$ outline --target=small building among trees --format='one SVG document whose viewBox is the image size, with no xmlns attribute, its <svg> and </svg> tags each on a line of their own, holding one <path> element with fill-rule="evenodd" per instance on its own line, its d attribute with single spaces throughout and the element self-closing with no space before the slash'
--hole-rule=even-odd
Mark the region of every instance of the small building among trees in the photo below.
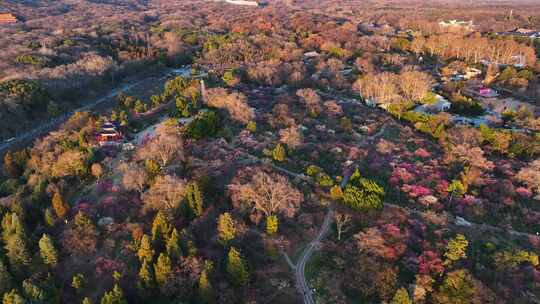
<svg viewBox="0 0 540 304">
<path fill-rule="evenodd" d="M 425 113 L 430 114 L 434 114 L 442 112 L 445 112 L 449 110 L 451 106 L 451 104 L 447 99 L 440 95 L 436 94 L 435 99 L 433 103 L 425 104 L 419 106 L 414 109 L 417 112 Z"/>
<path fill-rule="evenodd" d="M 120 142 L 123 138 L 122 133 L 118 130 L 116 125 L 115 124 L 110 122 L 107 122 L 102 125 L 100 132 L 97 135 L 97 140 L 100 146 L 112 145 L 116 145 L 120 143 Z"/>
</svg>

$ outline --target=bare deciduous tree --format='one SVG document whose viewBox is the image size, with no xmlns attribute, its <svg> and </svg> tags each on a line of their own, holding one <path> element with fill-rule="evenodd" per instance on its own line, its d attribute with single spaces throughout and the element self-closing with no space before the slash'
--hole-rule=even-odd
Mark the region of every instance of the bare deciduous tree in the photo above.
<svg viewBox="0 0 540 304">
<path fill-rule="evenodd" d="M 296 94 L 306 106 L 309 112 L 315 114 L 315 115 L 319 114 L 322 110 L 321 105 L 321 100 L 320 96 L 316 93 L 316 91 L 310 88 L 305 88 L 307 89 L 303 89 L 297 90 Z"/>
<path fill-rule="evenodd" d="M 530 165 L 521 169 L 516 176 L 516 179 L 523 183 L 535 191 L 540 195 L 540 159 L 536 159 L 538 160 L 533 161 Z"/>
<path fill-rule="evenodd" d="M 164 176 L 158 176 L 153 184 L 148 191 L 143 194 L 144 208 L 145 211 L 152 210 L 167 210 L 169 211 L 174 210 L 178 207 L 185 196 L 186 192 L 186 181 L 175 176 L 169 175 Z"/>
<path fill-rule="evenodd" d="M 347 214 L 336 212 L 334 215 L 334 219 L 336 223 L 337 237 L 338 241 L 342 239 L 341 238 L 342 233 L 346 232 L 350 228 L 351 216 Z"/>
<path fill-rule="evenodd" d="M 386 72 L 378 74 L 369 74 L 362 78 L 356 81 L 353 85 L 353 89 L 360 93 L 364 99 L 371 99 L 380 104 L 392 102 L 400 99 L 398 93 L 397 79 L 397 75 L 392 73 Z"/>
<path fill-rule="evenodd" d="M 57 160 L 52 167 L 52 176 L 61 178 L 71 176 L 80 176 L 86 172 L 85 160 L 85 156 L 81 152 L 73 150 L 68 150 L 60 155 Z"/>
<path fill-rule="evenodd" d="M 481 170 L 492 170 L 494 166 L 493 162 L 490 161 L 485 158 L 484 153 L 480 146 L 480 135 L 479 131 L 473 128 L 469 128 L 462 126 L 451 129 L 448 137 L 449 145 L 446 150 L 445 161 L 448 163 L 458 163 L 464 166 Z"/>
<path fill-rule="evenodd" d="M 294 119 L 290 113 L 288 105 L 283 103 L 279 103 L 274 106 L 272 110 L 272 114 L 269 119 L 269 122 L 272 127 L 277 127 L 281 125 L 286 127 L 294 125 L 295 123 Z"/>
<path fill-rule="evenodd" d="M 294 149 L 302 145 L 303 141 L 303 137 L 301 132 L 297 126 L 291 126 L 291 127 L 284 129 L 280 130 L 279 132 L 280 138 L 280 142 L 287 145 L 287 147 Z"/>
<path fill-rule="evenodd" d="M 429 91 L 433 82 L 432 77 L 428 74 L 423 72 L 411 70 L 406 70 L 400 74 L 398 79 L 399 86 L 403 96 L 409 101 L 416 102 L 420 101 L 425 98 L 426 95 Z"/>
<path fill-rule="evenodd" d="M 229 94 L 226 89 L 222 88 L 215 88 L 207 90 L 207 94 L 206 103 L 210 106 L 227 110 L 233 119 L 245 124 L 254 119 L 255 115 L 254 109 L 249 106 L 247 102 L 247 99 L 244 94 L 238 92 L 234 92 Z"/>
<path fill-rule="evenodd" d="M 102 166 L 98 163 L 93 163 L 91 167 L 91 173 L 99 182 L 100 177 L 103 175 L 104 171 Z"/>
<path fill-rule="evenodd" d="M 156 130 L 156 136 L 137 151 L 137 157 L 142 160 L 147 159 L 152 159 L 158 162 L 162 167 L 166 167 L 174 159 L 178 157 L 180 160 L 184 161 L 184 151 L 183 138 L 178 134 L 174 128 L 165 124 L 161 124 Z"/>
<path fill-rule="evenodd" d="M 334 100 L 332 100 L 324 102 L 324 105 L 328 113 L 331 115 L 337 116 L 343 114 L 343 110 L 341 106 Z"/>
<path fill-rule="evenodd" d="M 120 170 L 123 172 L 122 181 L 123 186 L 128 190 L 134 190 L 142 194 L 145 188 L 147 177 L 146 170 L 141 166 L 133 163 L 131 164 L 125 164 L 121 165 Z"/>
<path fill-rule="evenodd" d="M 293 217 L 299 208 L 303 198 L 302 193 L 292 186 L 286 177 L 275 173 L 266 173 L 262 168 L 258 167 L 256 168 L 246 168 L 240 171 L 228 187 L 233 201 L 242 203 L 251 206 L 256 210 L 261 212 L 267 217 L 275 214 L 280 213 L 288 217 Z"/>
</svg>

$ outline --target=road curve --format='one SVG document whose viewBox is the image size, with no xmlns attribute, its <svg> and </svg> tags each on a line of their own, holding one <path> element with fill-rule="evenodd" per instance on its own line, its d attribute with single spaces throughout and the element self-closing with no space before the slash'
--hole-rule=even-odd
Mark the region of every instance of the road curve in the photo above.
<svg viewBox="0 0 540 304">
<path fill-rule="evenodd" d="M 333 210 L 331 205 L 328 211 L 320 231 L 316 237 L 304 250 L 297 264 L 293 265 L 286 253 L 282 252 L 289 265 L 295 272 L 295 278 L 299 292 L 303 295 L 304 303 L 311 304 L 315 304 L 314 296 L 308 286 L 305 279 L 305 267 L 308 261 L 316 247 L 324 237 L 331 225 L 333 218 Z M 528 240 L 533 239 L 540 239 L 539 235 L 494 226 L 485 224 L 478 224 L 473 222 L 469 222 L 469 226 L 458 225 L 455 218 L 451 215 L 449 224 L 459 228 L 495 233 L 506 233 L 512 236 Z M 270 164 L 273 168 L 282 173 L 290 176 L 294 178 L 299 178 L 311 183 L 313 182 L 302 174 L 296 173 L 272 163 Z M 361 147 L 382 136 L 387 128 L 386 120 L 380 130 L 371 136 L 367 136 L 357 145 Z M 418 216 L 425 216 L 424 212 L 395 204 L 385 202 L 383 206 L 387 207 L 398 208 L 403 210 L 410 214 Z M 354 165 L 348 167 L 340 186 L 344 188 L 348 182 L 349 178 L 356 166 Z M 256 156 L 244 151 L 239 151 L 252 161 L 262 163 L 268 163 Z M 232 150 L 235 148 L 228 144 L 226 147 Z"/>
<path fill-rule="evenodd" d="M 331 207 L 326 214 L 324 220 L 323 224 L 320 230 L 315 239 L 311 241 L 307 247 L 304 250 L 299 260 L 296 265 L 295 270 L 295 277 L 297 285 L 303 295 L 304 303 L 309 304 L 315 304 L 314 294 L 307 284 L 305 277 L 305 266 L 320 242 L 328 232 L 332 222 L 333 216 L 333 210 Z"/>
<path fill-rule="evenodd" d="M 300 290 L 304 300 L 304 304 L 316 304 L 314 294 L 307 284 L 305 276 L 305 268 L 308 261 L 312 255 L 314 251 L 328 232 L 330 228 L 333 221 L 334 215 L 333 205 L 330 205 L 324 219 L 323 224 L 319 232 L 315 238 L 309 244 L 303 251 L 301 256 L 294 269 L 297 286 Z M 343 180 L 341 182 L 340 187 L 344 188 L 348 182 L 353 168 L 346 168 Z"/>
</svg>

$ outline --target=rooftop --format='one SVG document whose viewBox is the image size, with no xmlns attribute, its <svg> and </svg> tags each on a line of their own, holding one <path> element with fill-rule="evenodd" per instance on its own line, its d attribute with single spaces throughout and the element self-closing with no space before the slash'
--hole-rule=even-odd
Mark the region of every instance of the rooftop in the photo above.
<svg viewBox="0 0 540 304">
<path fill-rule="evenodd" d="M 237 0 L 236 0 L 226 0 L 224 1 L 230 4 L 240 5 L 251 6 L 259 6 L 259 3 L 256 1 Z"/>
</svg>

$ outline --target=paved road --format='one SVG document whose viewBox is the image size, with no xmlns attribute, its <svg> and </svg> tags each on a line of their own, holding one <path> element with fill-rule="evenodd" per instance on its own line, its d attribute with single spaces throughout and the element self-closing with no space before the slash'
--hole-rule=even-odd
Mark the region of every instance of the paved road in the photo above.
<svg viewBox="0 0 540 304">
<path fill-rule="evenodd" d="M 315 304 L 314 294 L 307 284 L 305 276 L 305 267 L 308 261 L 312 255 L 314 251 L 328 232 L 331 226 L 332 221 L 334 212 L 331 207 L 326 214 L 324 220 L 323 224 L 319 232 L 315 238 L 309 244 L 304 250 L 302 254 L 295 267 L 295 276 L 297 287 L 302 293 L 305 304 Z"/>
<path fill-rule="evenodd" d="M 87 111 L 92 109 L 105 102 L 109 101 L 114 97 L 121 93 L 123 93 L 147 80 L 146 78 L 127 84 L 125 84 L 112 90 L 107 94 L 79 108 L 73 110 L 49 121 L 44 123 L 37 127 L 25 133 L 18 135 L 8 142 L 4 142 L 0 144 L 0 154 L 2 154 L 11 148 L 19 144 L 26 143 L 44 134 L 53 130 L 69 119 L 75 112 Z M 160 80 L 167 78 L 167 75 L 172 72 L 183 75 L 189 71 L 189 68 L 184 68 L 180 69 L 168 69 L 163 72 L 164 76 L 161 77 Z"/>
<path fill-rule="evenodd" d="M 315 304 L 314 294 L 307 284 L 305 277 L 305 267 L 317 246 L 327 234 L 333 219 L 333 209 L 330 207 L 325 217 L 322 227 L 317 235 L 308 245 L 303 251 L 299 260 L 295 266 L 286 253 L 282 253 L 290 267 L 295 271 L 295 277 L 296 283 L 305 304 Z M 532 238 L 539 238 L 538 235 L 526 233 L 509 229 L 483 224 L 479 224 L 470 222 L 466 225 L 459 225 L 457 219 L 453 215 L 449 214 L 450 220 L 449 225 L 461 229 L 495 233 L 506 233 L 514 237 L 529 240 Z M 295 178 L 301 178 L 310 183 L 314 181 L 304 175 L 293 172 L 275 164 L 271 163 L 271 165 L 275 170 Z M 423 217 L 425 212 L 418 210 L 390 203 L 384 203 L 384 207 L 389 207 L 400 208 L 410 214 Z M 378 138 L 383 135 L 385 130 L 388 125 L 384 123 L 383 127 L 373 135 L 365 137 L 358 145 L 363 146 L 370 141 Z M 344 178 L 341 184 L 342 189 L 346 185 L 355 165 L 349 167 L 350 171 L 344 174 Z M 241 152 L 247 157 L 254 162 L 258 162 L 265 163 L 262 159 L 247 152 Z M 233 149 L 233 147 L 228 145 L 228 148 Z"/>
<path fill-rule="evenodd" d="M 304 250 L 299 260 L 294 268 L 295 272 L 295 278 L 297 286 L 303 296 L 304 302 L 306 304 L 316 304 L 313 291 L 308 285 L 306 281 L 305 274 L 305 267 L 312 255 L 314 250 L 316 250 L 321 241 L 325 237 L 329 230 L 331 226 L 334 216 L 334 212 L 333 207 L 331 204 L 324 218 L 323 224 L 319 232 L 316 236 L 308 245 Z M 352 171 L 347 171 L 340 185 L 343 189 L 347 184 Z"/>
<path fill-rule="evenodd" d="M 302 295 L 305 304 L 315 304 L 314 295 L 305 280 L 305 267 L 309 259 L 320 242 L 325 236 L 331 225 L 333 218 L 333 210 L 331 205 L 326 215 L 321 229 L 317 235 L 303 251 L 299 261 L 294 265 L 287 255 L 283 253 L 289 266 L 295 271 L 295 279 L 297 283 L 297 287 Z M 538 238 L 538 235 L 521 232 L 510 229 L 493 226 L 485 224 L 480 224 L 468 222 L 468 225 L 459 225 L 457 219 L 449 213 L 450 217 L 449 225 L 459 228 L 485 232 L 500 233 L 507 233 L 514 237 L 519 237 L 525 239 Z M 383 126 L 374 134 L 369 136 L 365 136 L 357 145 L 360 147 L 365 147 L 371 142 L 383 136 L 388 126 L 389 119 L 382 121 Z M 302 174 L 298 174 L 280 166 L 270 162 L 272 168 L 282 173 L 290 176 L 294 178 L 299 178 L 305 180 L 310 183 L 314 183 L 311 179 Z M 384 207 L 390 207 L 399 208 L 406 211 L 407 213 L 423 217 L 424 212 L 414 209 L 390 203 L 384 203 Z M 239 151 L 253 162 L 268 163 L 259 157 L 243 151 Z M 346 185 L 354 167 L 354 165 L 348 167 L 352 171 L 344 174 L 344 178 L 341 184 L 342 189 Z M 226 144 L 229 149 L 236 150 L 232 145 Z"/>
</svg>

